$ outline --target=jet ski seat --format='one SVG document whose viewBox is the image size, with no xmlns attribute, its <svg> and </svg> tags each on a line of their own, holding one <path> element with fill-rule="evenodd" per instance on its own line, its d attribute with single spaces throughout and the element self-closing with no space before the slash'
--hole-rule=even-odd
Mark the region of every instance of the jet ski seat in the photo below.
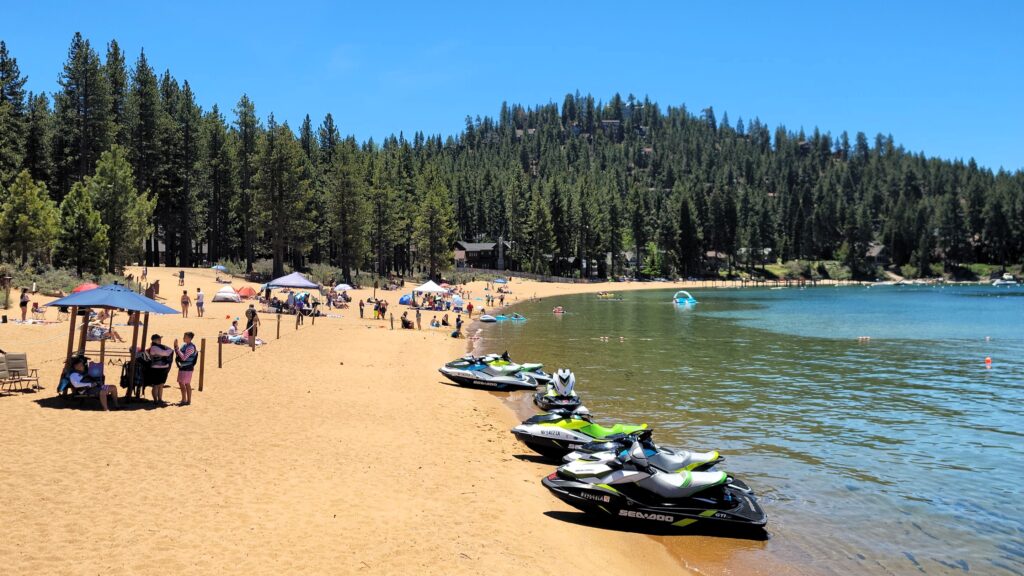
<svg viewBox="0 0 1024 576">
<path fill-rule="evenodd" d="M 681 473 L 668 473 L 654 472 L 648 477 L 638 481 L 636 485 L 668 499 L 684 498 L 692 496 L 708 488 L 725 483 L 728 477 L 725 472 L 696 472 L 686 471 Z M 634 442 L 629 452 L 629 460 L 642 469 L 648 468 L 650 463 L 643 447 L 640 442 Z"/>
<path fill-rule="evenodd" d="M 720 455 L 718 451 L 704 452 L 699 452 L 677 451 L 665 448 L 661 449 L 648 456 L 650 465 L 661 470 L 674 471 L 678 472 L 684 470 L 689 470 L 695 467 L 715 461 L 719 459 Z"/>
</svg>

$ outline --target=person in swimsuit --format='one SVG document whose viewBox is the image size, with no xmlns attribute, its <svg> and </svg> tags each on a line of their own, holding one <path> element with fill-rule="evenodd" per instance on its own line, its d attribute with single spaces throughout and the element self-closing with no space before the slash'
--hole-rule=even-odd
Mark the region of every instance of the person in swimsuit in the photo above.
<svg viewBox="0 0 1024 576">
<path fill-rule="evenodd" d="M 181 299 L 182 314 L 183 318 L 187 318 L 191 301 L 190 297 L 188 295 L 187 290 L 184 290 Z"/>
</svg>

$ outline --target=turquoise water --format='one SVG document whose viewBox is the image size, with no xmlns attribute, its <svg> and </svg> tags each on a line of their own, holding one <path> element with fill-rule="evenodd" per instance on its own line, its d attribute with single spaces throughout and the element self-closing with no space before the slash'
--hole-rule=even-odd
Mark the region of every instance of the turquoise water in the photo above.
<svg viewBox="0 0 1024 576">
<path fill-rule="evenodd" d="M 695 290 L 699 305 L 689 311 L 670 304 L 671 291 L 626 292 L 617 303 L 583 295 L 518 304 L 528 323 L 488 325 L 483 336 L 486 348 L 508 349 L 517 360 L 544 362 L 548 368 L 571 367 L 577 373 L 578 389 L 599 421 L 649 422 L 661 444 L 720 450 L 727 456 L 726 468 L 755 488 L 769 515 L 770 538 L 755 553 L 824 573 L 907 574 L 1024 574 L 1024 506 L 1020 501 L 1024 476 L 1024 288 L 963 287 L 861 287 L 792 289 Z M 564 317 L 549 313 L 554 304 L 567 308 Z"/>
</svg>

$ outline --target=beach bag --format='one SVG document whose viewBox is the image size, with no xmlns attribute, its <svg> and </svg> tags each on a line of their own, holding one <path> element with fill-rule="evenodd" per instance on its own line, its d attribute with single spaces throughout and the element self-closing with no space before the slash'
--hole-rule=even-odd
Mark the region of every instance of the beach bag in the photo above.
<svg viewBox="0 0 1024 576">
<path fill-rule="evenodd" d="M 103 363 L 89 362 L 88 369 L 87 373 L 89 378 L 97 381 L 103 378 Z"/>
</svg>

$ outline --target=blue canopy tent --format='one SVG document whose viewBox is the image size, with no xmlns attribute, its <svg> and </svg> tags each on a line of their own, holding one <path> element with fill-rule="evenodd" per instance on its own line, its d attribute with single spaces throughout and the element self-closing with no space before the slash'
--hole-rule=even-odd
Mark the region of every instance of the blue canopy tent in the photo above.
<svg viewBox="0 0 1024 576">
<path fill-rule="evenodd" d="M 399 298 L 398 303 L 401 305 L 410 305 L 412 302 L 413 298 L 412 294 L 405 294 Z"/>
<path fill-rule="evenodd" d="M 149 313 L 177 315 L 178 311 L 118 284 L 112 284 L 90 290 L 73 294 L 44 305 L 51 307 L 66 307 L 71 309 L 67 354 L 67 362 L 72 356 L 72 351 L 75 347 L 75 323 L 79 315 L 79 310 L 98 308 L 110 310 L 121 310 L 144 313 L 142 341 L 145 342 L 148 332 Z M 84 354 L 89 324 L 89 314 L 84 314 L 82 322 L 80 340 L 78 344 L 78 354 Z M 137 350 L 139 326 L 135 323 L 131 342 L 132 350 Z M 134 374 L 135 355 L 131 354 L 129 373 Z M 105 348 L 101 347 L 101 361 L 103 363 Z"/>
<path fill-rule="evenodd" d="M 294 272 L 285 276 L 273 280 L 266 285 L 271 288 L 281 288 L 312 289 L 319 289 L 319 285 L 311 281 L 302 274 L 298 272 Z"/>
</svg>

